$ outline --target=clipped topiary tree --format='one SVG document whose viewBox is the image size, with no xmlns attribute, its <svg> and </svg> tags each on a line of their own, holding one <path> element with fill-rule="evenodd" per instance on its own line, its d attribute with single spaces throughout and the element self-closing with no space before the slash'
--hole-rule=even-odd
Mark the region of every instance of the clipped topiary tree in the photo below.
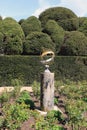
<svg viewBox="0 0 87 130">
<path fill-rule="evenodd" d="M 26 37 L 30 32 L 35 31 L 41 31 L 41 23 L 38 18 L 34 17 L 36 16 L 32 16 L 30 17 L 24 21 L 21 25 L 22 28 L 25 34 Z"/>
<path fill-rule="evenodd" d="M 21 39 L 17 36 L 13 37 L 8 37 L 6 42 L 3 44 L 5 44 L 4 53 L 8 55 L 21 54 L 23 51 L 23 44 Z"/>
<path fill-rule="evenodd" d="M 62 20 L 58 21 L 58 24 L 63 27 L 64 30 L 69 31 L 76 31 L 79 27 L 79 19 L 77 18 L 69 18 L 71 19 L 67 18 L 66 20 Z"/>
<path fill-rule="evenodd" d="M 51 38 L 55 45 L 56 50 L 55 48 L 57 54 L 60 50 L 61 45 L 63 44 L 64 36 L 65 31 L 64 31 L 62 27 L 57 24 L 54 20 L 49 20 L 46 24 L 45 29 L 44 27 L 44 32 L 50 35 Z"/>
<path fill-rule="evenodd" d="M 4 49 L 3 42 L 4 35 L 0 32 L 0 54 L 3 54 L 4 53 Z"/>
<path fill-rule="evenodd" d="M 79 26 L 78 31 L 82 32 L 86 35 L 84 36 L 87 36 L 87 18 L 82 18 L 84 19 L 80 19 L 80 28 Z"/>
<path fill-rule="evenodd" d="M 62 7 L 52 7 L 54 8 L 50 8 L 46 10 L 40 14 L 39 18 L 41 22 L 43 27 L 44 27 L 44 26 L 47 22 L 49 20 L 54 20 L 61 26 L 66 30 L 71 30 L 69 31 L 74 30 L 76 30 L 78 28 L 79 22 L 79 21 L 75 13 L 70 10 L 70 9 Z M 68 25 L 69 23 L 69 27 Z"/>
<path fill-rule="evenodd" d="M 65 55 L 80 56 L 87 56 L 87 37 L 82 33 L 78 31 L 73 31 L 71 32 L 67 32 L 65 35 L 64 43 L 63 44 L 61 48 L 61 51 L 58 53 L 61 55 Z"/>
<path fill-rule="evenodd" d="M 79 27 L 81 27 L 82 26 L 84 21 L 87 20 L 87 17 L 81 17 L 77 18 L 79 19 Z"/>
<path fill-rule="evenodd" d="M 55 46 L 50 37 L 48 37 L 50 36 L 46 34 L 41 32 L 33 32 L 27 36 L 24 43 L 24 54 L 39 55 L 40 55 L 44 48 L 45 49 L 49 49 L 54 50 Z"/>
<path fill-rule="evenodd" d="M 0 20 L 2 20 L 2 16 L 0 16 Z"/>
<path fill-rule="evenodd" d="M 24 33 L 21 27 L 16 20 L 15 20 L 12 18 L 8 17 L 6 18 L 0 22 L 0 33 L 1 31 L 4 35 L 5 34 L 9 36 L 13 36 L 11 35 L 15 36 L 17 35 L 22 39 L 24 39 Z"/>
<path fill-rule="evenodd" d="M 23 45 L 22 40 L 24 40 L 24 33 L 21 27 L 14 19 L 10 18 L 5 18 L 4 20 L 0 21 L 0 31 L 3 35 L 4 36 L 3 39 L 4 53 L 7 54 L 21 54 L 23 51 Z"/>
<path fill-rule="evenodd" d="M 26 19 L 20 19 L 18 23 L 21 25 L 25 20 Z"/>
</svg>

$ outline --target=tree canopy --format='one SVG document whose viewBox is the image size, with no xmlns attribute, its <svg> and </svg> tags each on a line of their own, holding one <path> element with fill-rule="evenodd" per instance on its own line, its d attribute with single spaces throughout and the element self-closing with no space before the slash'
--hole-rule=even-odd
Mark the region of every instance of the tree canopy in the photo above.
<svg viewBox="0 0 87 130">
<path fill-rule="evenodd" d="M 74 12 L 67 8 L 61 7 L 55 7 L 47 9 L 40 14 L 39 18 L 41 22 L 43 27 L 44 27 L 44 26 L 47 22 L 49 20 L 54 20 L 61 26 L 65 29 L 70 30 L 73 30 L 73 28 L 71 27 L 75 26 L 74 29 L 77 29 L 78 24 L 78 20 L 76 14 Z M 67 28 L 69 27 L 69 29 Z M 68 25 L 69 23 L 69 26 Z"/>
<path fill-rule="evenodd" d="M 61 55 L 65 55 L 80 56 L 87 56 L 87 37 L 81 32 L 77 31 L 73 31 L 71 32 L 66 32 L 63 45 L 61 46 L 61 50 L 59 54 Z"/>
<path fill-rule="evenodd" d="M 5 19 L 0 21 L 0 32 L 3 36 L 2 45 L 3 50 L 4 48 L 4 53 L 7 54 L 21 54 L 23 50 L 23 46 L 22 41 L 24 38 L 24 33 L 21 27 L 14 19 L 10 18 L 5 18 Z"/>
<path fill-rule="evenodd" d="M 54 50 L 55 48 L 55 46 L 52 41 L 50 37 L 48 37 L 50 36 L 42 32 L 33 32 L 27 36 L 24 43 L 24 54 L 29 54 L 34 55 L 32 54 L 36 55 L 34 54 L 39 55 L 41 54 L 43 50 L 47 49 L 51 49 Z"/>
<path fill-rule="evenodd" d="M 57 53 L 58 53 L 62 44 L 63 44 L 64 36 L 64 32 L 65 32 L 62 27 L 57 24 L 56 21 L 52 20 L 49 20 L 46 24 L 44 28 L 44 32 L 48 34 L 51 38 L 55 45 L 56 54 Z"/>
<path fill-rule="evenodd" d="M 18 22 L 12 18 L 10 17 L 8 17 L 4 19 L 0 15 L 0 53 L 12 55 L 14 54 L 18 54 L 37 55 L 41 53 L 42 49 L 47 48 L 47 49 L 51 49 L 55 51 L 56 55 L 87 55 L 86 51 L 87 47 L 87 17 L 79 17 L 71 10 L 67 8 L 63 7 L 53 7 L 47 9 L 40 14 L 38 18 L 34 16 L 31 16 L 26 19 L 22 19 Z"/>
<path fill-rule="evenodd" d="M 34 17 L 36 16 L 32 16 L 30 17 L 25 20 L 23 21 L 25 22 L 22 22 L 21 26 L 25 34 L 26 37 L 30 32 L 37 31 L 41 31 L 41 23 L 38 18 Z"/>
</svg>

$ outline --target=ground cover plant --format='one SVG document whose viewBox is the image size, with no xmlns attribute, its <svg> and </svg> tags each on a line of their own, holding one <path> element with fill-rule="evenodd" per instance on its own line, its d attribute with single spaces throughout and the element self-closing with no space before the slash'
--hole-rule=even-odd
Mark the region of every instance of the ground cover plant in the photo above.
<svg viewBox="0 0 87 130">
<path fill-rule="evenodd" d="M 26 129 L 26 130 L 30 129 L 31 130 L 81 130 L 86 130 L 87 128 L 87 92 L 86 94 L 87 88 L 87 81 L 79 82 L 71 82 L 70 80 L 56 81 L 55 82 L 55 95 L 54 102 L 57 107 L 58 105 L 59 111 L 52 110 L 52 111 L 47 112 L 47 115 L 43 116 L 36 110 L 37 106 L 40 107 L 40 84 L 36 81 L 34 81 L 32 85 L 33 89 L 33 93 L 30 93 L 27 91 L 20 92 L 20 87 L 17 78 L 13 83 L 15 88 L 13 91 L 8 93 L 5 89 L 5 92 L 1 94 L 0 95 L 0 129 L 3 130 L 5 129 L 10 130 L 23 130 L 22 128 Z M 27 128 L 26 126 L 27 123 Z"/>
<path fill-rule="evenodd" d="M 59 83 L 63 85 L 60 87 L 58 87 L 58 81 L 56 84 L 58 93 L 62 96 L 63 102 L 65 104 L 64 109 L 65 107 L 65 111 L 67 115 L 66 124 L 68 124 L 70 130 L 72 129 L 73 130 L 80 130 L 78 129 L 84 130 L 82 129 L 86 130 L 87 128 L 87 83 L 86 81 L 80 82 L 69 82 L 68 79 L 66 83 L 65 81 L 65 83 L 61 81 L 61 82 Z"/>
<path fill-rule="evenodd" d="M 21 87 L 19 82 L 16 78 L 14 82 L 13 80 L 14 87 L 15 89 L 10 92 L 7 92 L 7 90 L 0 94 L 0 129 L 5 130 L 22 130 L 22 124 L 26 121 L 32 120 L 30 119 L 33 118 L 33 119 L 30 125 L 28 122 L 29 127 L 27 128 L 33 130 L 64 130 L 63 126 L 59 125 L 63 119 L 64 120 L 62 117 L 62 114 L 58 111 L 54 111 L 54 110 L 47 113 L 47 115 L 45 117 L 40 115 L 41 114 L 37 112 L 35 108 L 35 103 L 32 98 L 30 93 L 27 91 L 20 92 Z M 39 102 L 39 94 L 37 97 L 38 91 L 37 94 L 35 89 L 33 94 L 37 99 Z M 38 84 L 35 80 L 33 84 L 34 85 L 38 85 Z M 25 125 L 25 129 L 27 130 L 26 127 Z"/>
</svg>

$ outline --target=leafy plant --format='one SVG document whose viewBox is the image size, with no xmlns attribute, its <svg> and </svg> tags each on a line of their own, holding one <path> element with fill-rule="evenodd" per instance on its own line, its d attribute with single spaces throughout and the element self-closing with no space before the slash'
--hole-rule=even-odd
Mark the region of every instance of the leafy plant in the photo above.
<svg viewBox="0 0 87 130">
<path fill-rule="evenodd" d="M 58 103 L 58 99 L 56 98 L 54 98 L 54 104 L 57 105 Z"/>
<path fill-rule="evenodd" d="M 4 119 L 3 123 L 3 127 L 8 128 L 10 130 L 15 130 L 20 127 L 21 123 L 29 118 L 29 111 L 30 110 L 26 109 L 26 105 L 22 103 L 21 105 L 20 103 L 20 105 L 16 103 L 17 104 L 14 104 L 10 105 L 12 104 L 7 104 L 3 107 Z"/>
<path fill-rule="evenodd" d="M 17 102 L 20 104 L 25 103 L 30 109 L 34 109 L 35 106 L 33 101 L 32 101 L 30 97 L 29 92 L 25 91 L 23 91 L 22 93 L 21 91 L 19 98 L 18 96 Z"/>
<path fill-rule="evenodd" d="M 41 32 L 39 32 L 35 31 L 37 32 L 32 32 L 26 36 L 28 37 L 25 38 L 24 47 L 24 54 L 33 55 L 40 55 L 42 53 L 43 49 L 48 49 L 55 50 L 55 46 L 53 42 L 52 41 L 52 40 L 48 34 Z"/>
<path fill-rule="evenodd" d="M 38 98 L 40 98 L 40 83 L 36 81 L 35 81 L 32 83 L 32 87 L 34 95 Z"/>
<path fill-rule="evenodd" d="M 4 104 L 5 103 L 9 100 L 10 97 L 7 91 L 4 91 L 0 96 L 0 100 L 1 106 L 1 108 Z"/>
<path fill-rule="evenodd" d="M 73 130 L 75 129 L 79 129 L 79 128 L 81 129 L 82 127 L 86 128 L 87 126 L 86 118 L 84 113 L 87 112 L 87 107 L 85 99 L 86 96 L 85 93 L 86 95 L 85 91 L 86 93 L 87 83 L 85 82 L 80 83 L 82 82 L 76 82 L 74 83 L 73 81 L 73 85 L 71 82 L 71 85 L 67 84 L 69 85 L 65 85 L 65 87 L 63 87 L 61 91 L 62 91 L 61 95 L 62 93 L 65 97 L 64 104 L 65 102 L 65 109 L 67 113 L 68 117 L 67 123 L 71 126 Z"/>
</svg>

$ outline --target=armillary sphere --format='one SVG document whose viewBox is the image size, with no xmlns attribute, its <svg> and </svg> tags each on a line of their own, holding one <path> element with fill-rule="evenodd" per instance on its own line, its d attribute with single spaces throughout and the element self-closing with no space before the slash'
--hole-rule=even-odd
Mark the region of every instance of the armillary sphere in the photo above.
<svg viewBox="0 0 87 130">
<path fill-rule="evenodd" d="M 53 60 L 55 56 L 54 52 L 50 50 L 51 51 L 47 50 L 49 51 L 44 51 L 41 55 L 41 63 L 45 65 L 49 65 L 50 62 L 53 61 Z"/>
</svg>

